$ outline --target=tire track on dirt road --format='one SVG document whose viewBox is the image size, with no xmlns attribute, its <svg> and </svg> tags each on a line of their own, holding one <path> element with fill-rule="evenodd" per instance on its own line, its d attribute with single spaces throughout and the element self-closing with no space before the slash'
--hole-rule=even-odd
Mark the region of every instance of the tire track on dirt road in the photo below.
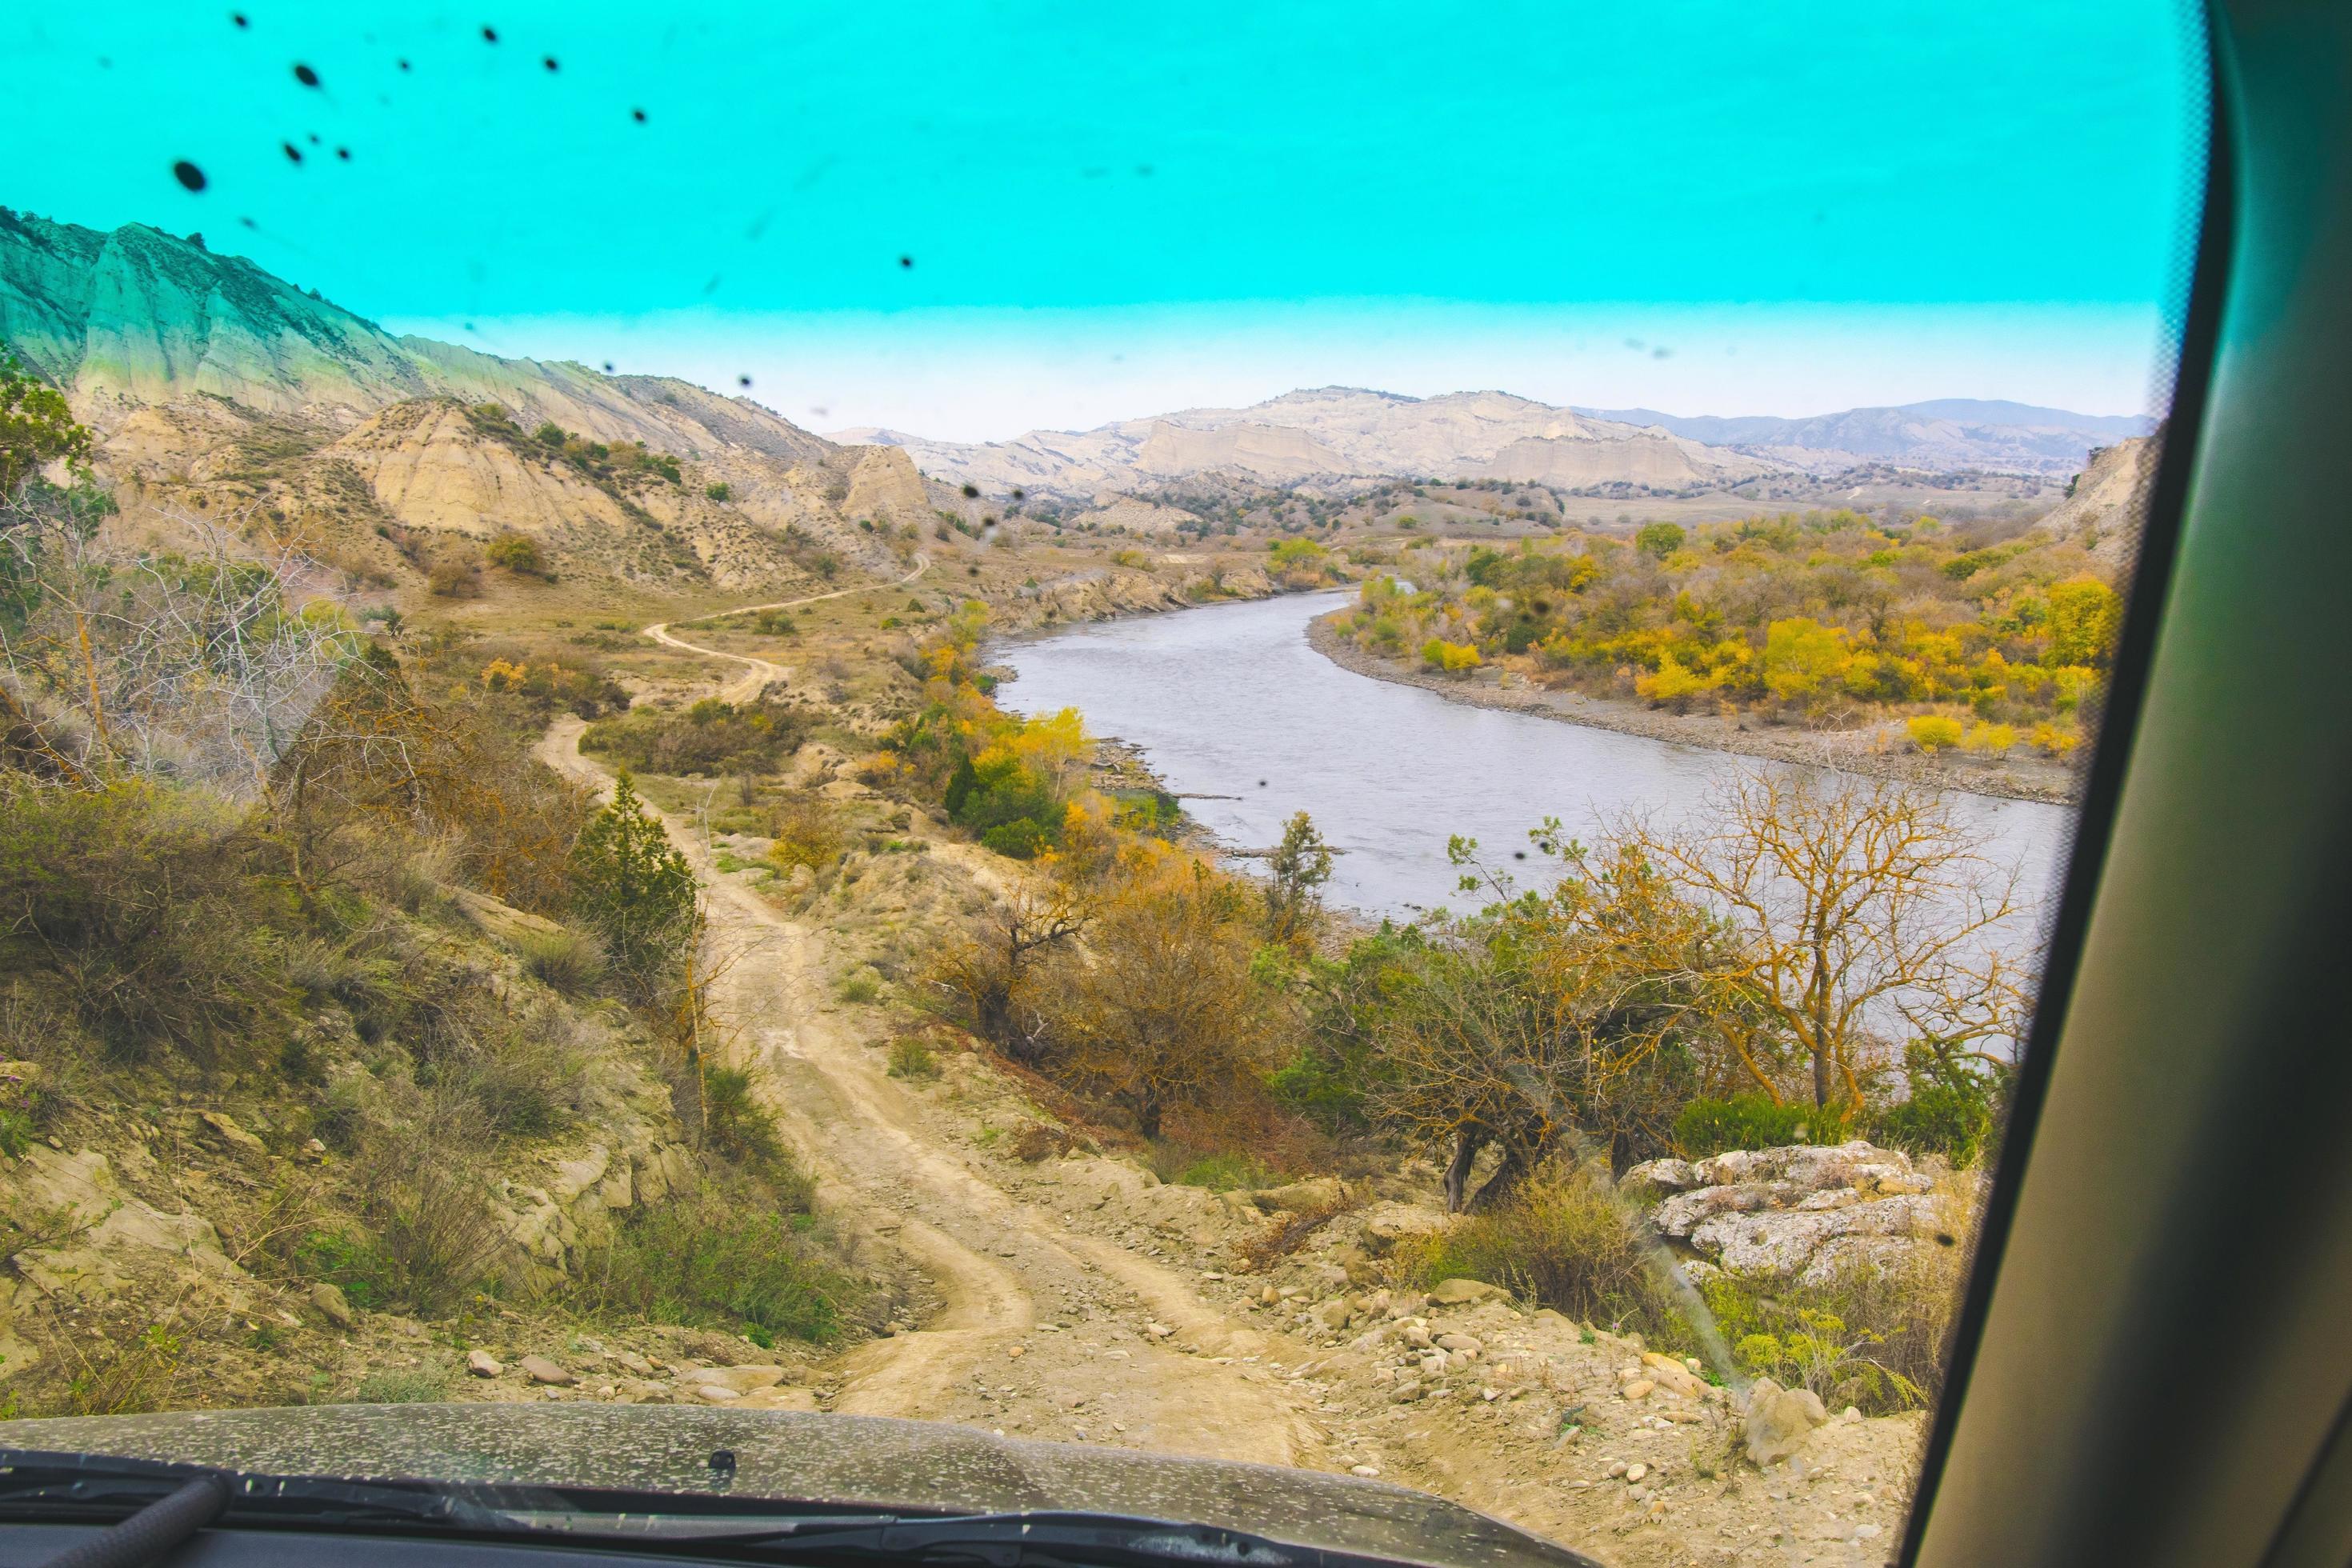
<svg viewBox="0 0 2352 1568">
<path fill-rule="evenodd" d="M 882 1069 L 875 1052 L 823 1007 L 832 970 L 824 927 L 791 919 L 742 882 L 718 873 L 699 836 L 666 815 L 665 827 L 706 886 L 709 942 L 726 959 L 712 982 L 713 1012 L 737 1031 L 730 1049 L 820 1178 L 820 1202 L 861 1234 L 888 1234 L 937 1289 L 942 1304 L 919 1329 L 871 1341 L 840 1358 L 835 1411 L 915 1417 L 998 1421 L 1024 1429 L 1068 1421 L 1073 1409 L 1101 1413 L 1099 1440 L 1161 1451 L 1279 1464 L 1316 1464 L 1324 1447 L 1319 1432 L 1290 1394 L 1238 1362 L 1272 1343 L 1205 1303 L 1176 1272 L 1115 1243 L 1065 1227 L 1049 1213 L 1016 1199 L 932 1128 L 919 1099 Z M 793 673 L 772 661 L 693 644 L 657 623 L 644 633 L 663 646 L 748 667 L 714 694 L 740 703 Z M 585 722 L 568 717 L 550 728 L 538 754 L 555 769 L 604 793 L 612 777 L 577 747 Z M 783 609 L 912 583 L 929 564 L 921 557 L 906 578 L 732 611 Z"/>
</svg>

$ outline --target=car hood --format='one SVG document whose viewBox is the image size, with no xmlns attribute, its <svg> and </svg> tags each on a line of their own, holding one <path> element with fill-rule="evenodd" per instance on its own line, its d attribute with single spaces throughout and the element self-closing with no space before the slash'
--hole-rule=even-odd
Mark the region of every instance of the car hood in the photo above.
<svg viewBox="0 0 2352 1568">
<path fill-rule="evenodd" d="M 995 1437 L 969 1426 L 877 1417 L 572 1403 L 348 1405 L 186 1412 L 0 1422 L 0 1446 L 184 1463 L 285 1475 L 699 1493 L 952 1511 L 1086 1510 L 1215 1525 L 1295 1544 L 1447 1568 L 1592 1568 L 1590 1560 L 1486 1516 L 1420 1492 L 1323 1472 Z M 731 1484 L 717 1485 L 709 1457 L 721 1448 L 736 1456 Z"/>
</svg>

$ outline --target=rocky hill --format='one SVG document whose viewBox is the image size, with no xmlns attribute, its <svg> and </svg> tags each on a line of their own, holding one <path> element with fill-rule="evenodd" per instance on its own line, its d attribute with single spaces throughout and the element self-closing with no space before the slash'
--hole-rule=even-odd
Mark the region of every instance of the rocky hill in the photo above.
<svg viewBox="0 0 2352 1568">
<path fill-rule="evenodd" d="M 1595 417 L 1657 427 L 1701 443 L 1778 458 L 1811 470 L 1833 470 L 1875 461 L 1940 469 L 1985 468 L 2009 472 L 2070 474 L 2081 467 L 2089 453 L 2104 443 L 2147 435 L 2152 423 L 2144 416 L 2088 416 L 2003 401 L 1945 399 L 1898 406 L 1859 408 L 1804 418 L 1679 416 L 1647 409 L 1577 411 Z"/>
<path fill-rule="evenodd" d="M 0 209 L 0 342 L 68 395 L 78 415 L 100 434 L 100 468 L 108 478 L 134 480 L 124 499 L 134 519 L 143 507 L 265 514 L 301 528 L 335 563 L 397 579 L 509 531 L 531 537 L 551 564 L 640 580 L 733 586 L 802 579 L 833 563 L 891 567 L 890 535 L 902 543 L 954 495 L 928 488 L 903 454 L 887 447 L 845 447 L 814 436 L 746 398 L 727 398 L 676 378 L 606 375 L 577 364 L 509 360 L 422 338 L 400 337 L 242 258 L 137 224 L 106 233 Z"/>
<path fill-rule="evenodd" d="M 1346 387 L 1292 392 L 1244 409 L 1197 408 L 1076 432 L 1034 431 L 1006 443 L 961 444 L 877 428 L 840 432 L 836 438 L 906 448 L 924 473 L 1003 494 L 1015 488 L 1091 497 L 1210 474 L 1240 475 L 1268 484 L 1365 478 L 1497 479 L 1574 490 L 1620 484 L 1663 489 L 1729 485 L 1778 474 L 1835 472 L 1875 462 L 1936 471 L 1977 468 L 2027 474 L 2072 474 L 2097 445 L 2146 433 L 2148 421 L 2134 416 L 2093 416 L 2010 403 L 1946 400 L 1891 408 L 1855 409 L 1806 419 L 1682 417 L 1648 410 L 1563 408 L 1496 391 L 1419 398 Z"/>
<path fill-rule="evenodd" d="M 1618 482 L 1673 489 L 1696 483 L 1728 484 L 1785 468 L 1778 460 L 1718 450 L 1665 431 L 1597 419 L 1500 392 L 1465 393 L 1423 399 L 1352 388 L 1331 387 L 1289 394 L 1244 409 L 1192 409 L 1076 432 L 1032 432 L 1010 442 L 978 445 L 936 441 L 887 429 L 846 430 L 835 438 L 896 446 L 908 452 L 923 473 L 1002 494 L 1015 488 L 1084 496 L 1123 491 L 1205 474 L 1239 474 L 1278 485 L 1314 479 L 1501 478 L 1576 489 Z"/>
<path fill-rule="evenodd" d="M 2153 436 L 2130 439 L 2094 451 L 2083 471 L 2076 477 L 2065 500 L 2041 521 L 2040 528 L 2056 537 L 2078 539 L 2098 561 L 2118 568 L 2128 563 L 2138 539 L 2145 490 L 2152 476 L 2158 443 Z"/>
</svg>

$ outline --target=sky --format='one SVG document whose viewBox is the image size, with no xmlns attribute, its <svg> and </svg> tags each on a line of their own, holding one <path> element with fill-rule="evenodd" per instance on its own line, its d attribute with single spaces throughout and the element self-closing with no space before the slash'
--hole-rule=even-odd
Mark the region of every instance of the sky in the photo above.
<svg viewBox="0 0 2352 1568">
<path fill-rule="evenodd" d="M 469 0 L 469 5 L 122 4 L 9 9 L 0 26 L 15 104 L 0 140 L 0 204 L 100 228 L 135 220 L 205 238 L 400 331 L 740 388 L 801 423 L 981 440 L 1339 383 L 1417 395 L 1489 387 L 1581 405 L 1787 416 L 1941 396 L 2003 397 L 2103 414 L 2146 410 L 2176 294 L 2202 113 L 2197 66 L 2178 0 L 2022 0 L 1889 5 L 1879 0 L 1430 5 L 1424 0 L 1106 5 L 1097 2 L 657 7 Z M 182 159 L 203 171 L 201 192 L 173 176 Z"/>
</svg>

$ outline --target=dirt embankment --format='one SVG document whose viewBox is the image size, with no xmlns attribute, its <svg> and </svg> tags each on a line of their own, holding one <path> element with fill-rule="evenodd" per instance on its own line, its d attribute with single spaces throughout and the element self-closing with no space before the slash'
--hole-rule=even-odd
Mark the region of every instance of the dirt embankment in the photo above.
<svg viewBox="0 0 2352 1568">
<path fill-rule="evenodd" d="M 1339 632 L 1329 615 L 1309 623 L 1309 645 L 1343 668 L 1376 679 L 1426 689 L 1456 702 L 1523 713 L 1672 742 L 1806 765 L 1821 766 L 1990 796 L 2067 805 L 2079 799 L 2079 776 L 2071 763 L 2016 756 L 1990 762 L 1951 752 L 1933 757 L 1902 750 L 1898 726 L 1878 725 L 1860 730 L 1805 730 L 1700 713 L 1676 714 L 1634 702 L 1540 688 L 1489 669 L 1465 676 L 1430 671 L 1366 651 Z"/>
</svg>

